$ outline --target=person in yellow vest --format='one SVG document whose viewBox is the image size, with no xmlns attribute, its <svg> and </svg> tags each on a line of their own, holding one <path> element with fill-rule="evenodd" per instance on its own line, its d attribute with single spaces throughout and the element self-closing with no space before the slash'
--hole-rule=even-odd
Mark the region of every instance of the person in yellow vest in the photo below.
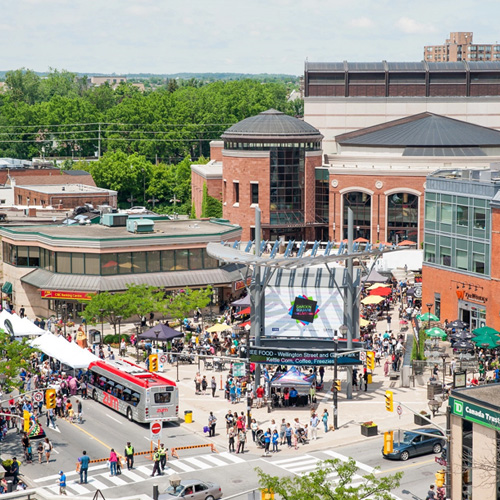
<svg viewBox="0 0 500 500">
<path fill-rule="evenodd" d="M 160 455 L 157 447 L 155 447 L 153 456 L 154 464 L 153 470 L 151 476 L 154 477 L 156 472 L 157 474 L 158 475 L 162 475 L 161 471 L 160 470 L 160 463 L 161 457 Z"/>
<path fill-rule="evenodd" d="M 126 458 L 127 468 L 128 470 L 133 469 L 134 461 L 134 449 L 130 442 L 127 442 L 127 444 L 125 448 L 125 453 L 124 453 Z"/>
<path fill-rule="evenodd" d="M 167 449 L 166 449 L 164 444 L 162 442 L 158 450 L 158 452 L 160 456 L 160 461 L 161 471 L 163 472 L 166 466 L 167 453 Z"/>
</svg>

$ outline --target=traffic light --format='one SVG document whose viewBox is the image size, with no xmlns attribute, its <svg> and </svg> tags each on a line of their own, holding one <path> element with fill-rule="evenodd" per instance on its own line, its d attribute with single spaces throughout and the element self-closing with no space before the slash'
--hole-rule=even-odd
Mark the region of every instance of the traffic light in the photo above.
<svg viewBox="0 0 500 500">
<path fill-rule="evenodd" d="M 366 361 L 367 369 L 372 370 L 372 372 L 375 368 L 375 353 L 372 351 L 367 351 L 366 356 Z"/>
<path fill-rule="evenodd" d="M 54 389 L 47 389 L 45 392 L 45 398 L 46 408 L 48 409 L 52 409 L 56 407 L 56 390 Z"/>
<path fill-rule="evenodd" d="M 149 357 L 149 371 L 154 372 L 158 371 L 158 355 L 156 354 L 151 354 Z"/>
<path fill-rule="evenodd" d="M 340 392 L 341 390 L 341 381 L 337 379 L 338 380 L 334 380 L 334 389 L 336 392 Z"/>
<path fill-rule="evenodd" d="M 393 452 L 393 431 L 387 431 L 389 432 L 384 432 L 384 454 L 389 454 Z"/>
<path fill-rule="evenodd" d="M 386 391 L 385 394 L 385 400 L 386 410 L 390 412 L 393 412 L 393 392 L 391 391 Z"/>
<path fill-rule="evenodd" d="M 435 479 L 436 477 L 435 483 L 437 488 L 440 488 L 444 486 L 445 482 L 445 470 L 443 469 L 435 473 Z"/>
<path fill-rule="evenodd" d="M 29 432 L 30 424 L 30 412 L 26 410 L 24 410 L 23 413 L 23 428 L 24 432 Z"/>
<path fill-rule="evenodd" d="M 261 492 L 261 500 L 274 500 L 274 491 L 270 489 L 262 489 Z"/>
</svg>

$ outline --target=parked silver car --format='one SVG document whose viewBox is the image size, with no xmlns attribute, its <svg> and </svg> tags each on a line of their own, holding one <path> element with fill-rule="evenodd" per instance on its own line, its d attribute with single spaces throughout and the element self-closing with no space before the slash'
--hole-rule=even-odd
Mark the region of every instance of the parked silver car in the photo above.
<svg viewBox="0 0 500 500">
<path fill-rule="evenodd" d="M 159 495 L 159 500 L 181 499 L 198 500 L 217 500 L 222 498 L 222 491 L 220 486 L 215 483 L 198 480 L 191 480 L 181 480 L 179 485 L 171 485 Z"/>
</svg>

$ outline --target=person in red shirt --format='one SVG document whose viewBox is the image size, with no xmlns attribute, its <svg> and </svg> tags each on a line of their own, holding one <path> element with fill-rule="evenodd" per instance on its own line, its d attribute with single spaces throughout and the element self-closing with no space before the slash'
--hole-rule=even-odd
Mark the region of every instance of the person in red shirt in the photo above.
<svg viewBox="0 0 500 500">
<path fill-rule="evenodd" d="M 259 386 L 256 391 L 257 399 L 257 408 L 259 408 L 263 405 L 264 389 L 262 386 Z"/>
</svg>

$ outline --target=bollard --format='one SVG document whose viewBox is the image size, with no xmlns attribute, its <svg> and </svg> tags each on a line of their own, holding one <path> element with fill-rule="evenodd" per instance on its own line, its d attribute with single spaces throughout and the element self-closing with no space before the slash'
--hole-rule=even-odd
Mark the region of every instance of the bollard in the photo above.
<svg viewBox="0 0 500 500">
<path fill-rule="evenodd" d="M 220 390 L 221 390 L 225 389 L 223 387 L 223 378 L 221 373 L 220 378 Z"/>
<path fill-rule="evenodd" d="M 158 485 L 153 485 L 153 500 L 158 500 L 159 494 L 159 492 Z"/>
</svg>

